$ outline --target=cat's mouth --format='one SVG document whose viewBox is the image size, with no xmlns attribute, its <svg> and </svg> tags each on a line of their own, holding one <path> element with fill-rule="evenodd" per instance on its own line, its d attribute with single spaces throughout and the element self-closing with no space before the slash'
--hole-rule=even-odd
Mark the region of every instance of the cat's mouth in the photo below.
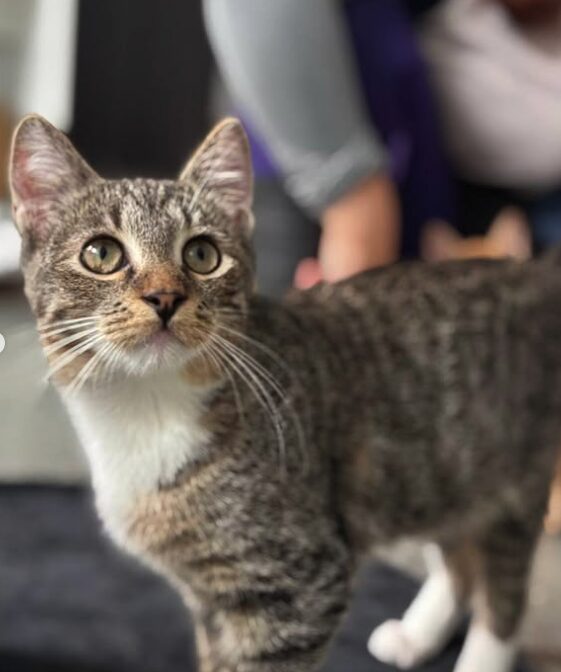
<svg viewBox="0 0 561 672">
<path fill-rule="evenodd" d="M 186 340 L 181 330 L 178 331 L 169 325 L 163 325 L 146 336 L 141 345 L 142 349 L 155 353 L 163 353 L 171 348 L 180 348 L 187 351 L 193 347 L 189 342 L 189 339 Z"/>
<path fill-rule="evenodd" d="M 173 344 L 179 344 L 183 345 L 175 335 L 167 327 L 163 327 L 150 336 L 147 341 L 146 346 L 158 352 L 163 352 Z"/>
<path fill-rule="evenodd" d="M 197 348 L 195 344 L 188 344 L 171 329 L 162 327 L 147 335 L 134 346 L 126 348 L 123 353 L 123 360 L 130 373 L 140 375 L 148 374 L 152 370 L 168 369 L 173 370 L 179 369 L 193 357 Z"/>
</svg>

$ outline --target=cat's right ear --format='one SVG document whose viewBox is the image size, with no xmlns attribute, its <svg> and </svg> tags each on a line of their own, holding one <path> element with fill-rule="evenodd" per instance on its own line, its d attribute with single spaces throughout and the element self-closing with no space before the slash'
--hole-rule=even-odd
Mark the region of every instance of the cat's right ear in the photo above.
<svg viewBox="0 0 561 672">
<path fill-rule="evenodd" d="M 443 261 L 453 259 L 457 253 L 456 247 L 461 240 L 461 236 L 449 224 L 442 220 L 432 220 L 427 223 L 422 231 L 420 245 L 421 257 L 424 261 L 433 262 Z"/>
<path fill-rule="evenodd" d="M 9 169 L 12 206 L 15 223 L 21 234 L 29 232 L 40 238 L 47 233 L 53 208 L 69 194 L 81 189 L 90 181 L 99 179 L 97 175 L 80 156 L 66 136 L 39 115 L 29 115 L 24 118 L 17 127 L 13 135 Z"/>
<path fill-rule="evenodd" d="M 253 193 L 253 173 L 248 139 L 241 123 L 236 118 L 227 118 L 215 126 L 180 174 L 179 181 L 191 182 L 199 189 L 203 189 L 213 194 L 220 207 L 232 217 L 240 213 L 246 215 L 242 218 L 249 232 L 253 223 L 251 212 Z"/>
</svg>

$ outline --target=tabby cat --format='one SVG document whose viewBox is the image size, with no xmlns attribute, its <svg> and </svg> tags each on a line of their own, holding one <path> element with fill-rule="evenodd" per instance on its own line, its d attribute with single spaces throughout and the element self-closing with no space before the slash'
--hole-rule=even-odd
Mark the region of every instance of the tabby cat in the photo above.
<svg viewBox="0 0 561 672">
<path fill-rule="evenodd" d="M 323 284 L 275 303 L 255 295 L 251 229 L 252 174 L 246 136 L 237 120 L 226 119 L 208 137 L 176 181 L 103 180 L 81 159 L 66 137 L 41 118 L 30 115 L 16 129 L 10 162 L 14 217 L 23 240 L 25 286 L 52 374 L 88 455 L 100 518 L 115 542 L 170 578 L 195 616 L 201 668 L 204 672 L 302 672 L 316 669 L 346 609 L 353 572 L 374 544 L 413 535 L 438 543 L 428 581 L 401 620 L 387 622 L 374 631 L 367 646 L 375 657 L 405 670 L 436 654 L 445 644 L 470 601 L 474 617 L 455 672 L 507 672 L 515 659 L 517 630 L 524 607 L 529 568 L 544 513 L 561 431 L 561 274 L 554 261 L 476 261 L 400 265 L 372 271 L 331 286 Z"/>
<path fill-rule="evenodd" d="M 530 258 L 532 251 L 532 241 L 528 223 L 525 214 L 519 209 L 513 206 L 503 208 L 495 218 L 486 234 L 463 237 L 452 227 L 444 221 L 438 220 L 430 222 L 423 230 L 421 238 L 421 257 L 427 261 L 445 261 L 454 259 L 495 258 L 509 257 L 520 260 L 526 260 Z"/>
</svg>

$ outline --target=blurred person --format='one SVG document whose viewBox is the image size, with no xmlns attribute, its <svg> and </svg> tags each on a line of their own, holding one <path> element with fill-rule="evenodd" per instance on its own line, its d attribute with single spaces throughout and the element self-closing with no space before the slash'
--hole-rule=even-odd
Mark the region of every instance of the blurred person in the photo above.
<svg viewBox="0 0 561 672">
<path fill-rule="evenodd" d="M 493 118 L 498 135 L 507 138 L 506 145 L 490 144 L 487 136 L 466 142 L 470 121 L 486 114 L 485 106 L 470 105 L 471 117 L 449 113 L 460 86 L 446 86 L 455 65 L 471 56 L 483 74 L 499 62 L 517 88 L 518 63 L 530 60 L 557 62 L 556 49 L 558 0 L 498 0 L 494 4 L 468 0 L 396 2 L 392 0 L 285 0 L 278 2 L 263 0 L 205 0 L 207 27 L 223 76 L 252 136 L 257 172 L 257 249 L 264 262 L 260 272 L 261 290 L 277 292 L 288 283 L 293 267 L 315 244 L 309 221 L 321 222 L 318 259 L 301 262 L 296 274 L 297 285 L 306 287 L 321 278 L 333 281 L 375 265 L 418 254 L 421 230 L 432 219 L 451 221 L 463 232 L 481 233 L 504 206 L 521 206 L 531 219 L 549 223 L 548 236 L 540 235 L 542 245 L 557 239 L 555 184 L 561 185 L 561 171 L 556 171 L 561 153 L 551 144 L 552 170 L 546 185 L 538 171 L 530 166 L 526 183 L 523 166 L 533 148 L 517 152 L 518 130 L 534 120 L 534 131 L 547 144 L 549 127 L 531 118 L 531 103 L 516 127 L 501 127 L 501 119 Z M 494 179 L 488 170 L 469 171 L 454 147 L 463 141 L 466 156 L 477 154 L 483 146 L 495 152 L 494 164 L 500 166 L 517 154 L 521 180 Z M 554 64 L 548 77 L 529 86 L 531 77 L 520 78 L 518 97 L 534 100 L 534 108 L 561 98 L 545 94 L 552 81 L 558 82 Z M 507 85 L 494 92 L 507 110 L 511 102 Z M 524 52 L 519 60 L 506 58 L 508 41 L 512 49 Z M 440 114 L 444 118 L 445 152 L 440 139 Z M 473 99 L 489 95 L 473 83 Z M 430 69 L 428 73 L 417 37 L 417 27 Z M 439 111 L 435 105 L 429 79 L 435 84 Z M 485 39 L 475 39 L 480 26 L 486 26 Z M 448 167 L 446 153 L 450 153 L 453 168 Z M 534 167 L 541 161 L 533 151 Z"/>
<path fill-rule="evenodd" d="M 328 0 L 241 1 L 205 0 L 207 26 L 223 75 L 252 137 L 257 176 L 256 245 L 261 264 L 259 278 L 262 291 L 278 292 L 290 284 L 292 271 L 304 252 L 313 252 L 318 235 L 308 222 L 320 221 L 319 264 L 308 260 L 297 272 L 298 284 L 305 286 L 322 276 L 331 282 L 373 266 L 416 254 L 419 232 L 425 220 L 452 218 L 449 177 L 424 64 L 417 45 L 409 14 L 396 2 L 385 0 L 375 2 Z"/>
<path fill-rule="evenodd" d="M 535 243 L 540 250 L 561 240 L 561 2 L 557 0 L 504 0 L 496 2 L 482 2 L 478 0 L 447 0 L 428 16 L 421 31 L 421 41 L 434 84 L 447 149 L 456 173 L 484 197 L 494 191 L 495 199 L 522 207 L 530 223 Z"/>
</svg>

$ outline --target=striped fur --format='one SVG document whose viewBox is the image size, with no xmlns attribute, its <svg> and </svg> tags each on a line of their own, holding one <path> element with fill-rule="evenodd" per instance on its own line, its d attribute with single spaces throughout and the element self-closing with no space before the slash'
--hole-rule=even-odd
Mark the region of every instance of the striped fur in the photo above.
<svg viewBox="0 0 561 672">
<path fill-rule="evenodd" d="M 456 671 L 508 672 L 516 651 L 516 632 L 524 607 L 528 573 L 546 502 L 561 430 L 561 276 L 555 261 L 471 261 L 433 265 L 411 264 L 368 272 L 344 282 L 293 293 L 280 303 L 255 296 L 251 242 L 251 179 L 244 133 L 234 120 L 221 125 L 191 161 L 178 182 L 142 180 L 104 181 L 87 168 L 57 131 L 35 116 L 20 125 L 15 141 L 12 187 L 16 217 L 23 236 L 25 286 L 51 367 L 90 458 L 101 519 L 116 541 L 170 579 L 195 615 L 202 672 L 303 672 L 317 668 L 345 611 L 353 573 L 373 544 L 413 535 L 434 540 L 442 549 L 442 564 L 402 621 L 387 626 L 370 640 L 373 653 L 407 668 L 443 646 L 464 606 L 473 601 L 473 627 Z M 80 267 L 79 253 L 86 240 L 101 233 L 118 239 L 130 263 L 109 277 L 94 276 Z M 189 272 L 181 262 L 182 244 L 196 234 L 213 238 L 226 265 L 206 278 Z M 163 334 L 160 321 L 142 297 L 161 288 L 187 297 Z M 41 167 L 56 165 L 56 189 Z M 40 162 L 26 163 L 39 146 Z"/>
</svg>

